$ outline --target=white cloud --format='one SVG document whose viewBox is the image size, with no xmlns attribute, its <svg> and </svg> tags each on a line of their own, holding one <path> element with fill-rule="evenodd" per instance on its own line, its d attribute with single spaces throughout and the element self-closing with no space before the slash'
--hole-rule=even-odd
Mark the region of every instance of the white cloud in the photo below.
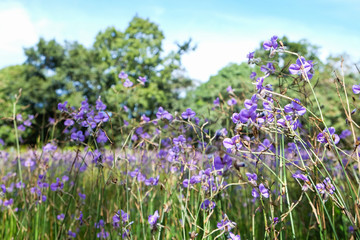
<svg viewBox="0 0 360 240">
<path fill-rule="evenodd" d="M 38 35 L 35 27 L 30 18 L 28 13 L 21 5 L 17 4 L 12 4 L 4 3 L 0 5 L 0 31 L 1 35 L 0 40 L 0 67 L 15 64 L 21 63 L 24 59 L 23 51 L 23 47 L 27 47 L 34 44 L 38 39 Z"/>
</svg>

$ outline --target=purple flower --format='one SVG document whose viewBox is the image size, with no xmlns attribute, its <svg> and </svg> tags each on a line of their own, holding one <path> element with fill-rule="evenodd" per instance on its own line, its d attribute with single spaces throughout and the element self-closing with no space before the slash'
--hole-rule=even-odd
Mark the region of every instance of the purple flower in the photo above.
<svg viewBox="0 0 360 240">
<path fill-rule="evenodd" d="M 145 185 L 150 186 L 148 185 L 155 186 L 158 184 L 159 178 L 159 174 L 156 178 L 150 177 L 150 178 L 145 180 Z"/>
<path fill-rule="evenodd" d="M 231 138 L 225 138 L 223 141 L 223 146 L 227 149 L 237 149 L 237 150 L 241 149 L 242 145 L 241 140 L 240 142 L 240 137 L 239 135 L 235 135 L 235 136 L 230 139 Z"/>
<path fill-rule="evenodd" d="M 151 121 L 150 120 L 149 116 L 148 118 L 144 113 L 141 117 L 141 120 L 147 122 Z"/>
<path fill-rule="evenodd" d="M 123 84 L 124 87 L 128 88 L 133 86 L 133 82 L 128 79 L 126 79 Z"/>
<path fill-rule="evenodd" d="M 184 145 L 186 142 L 186 140 L 184 136 L 182 135 L 178 136 L 178 137 L 173 139 L 173 142 L 175 146 Z"/>
<path fill-rule="evenodd" d="M 105 110 L 107 106 L 102 102 L 100 98 L 96 101 L 96 109 L 99 111 L 104 111 Z"/>
<path fill-rule="evenodd" d="M 220 104 L 220 100 L 218 96 L 213 102 L 213 103 L 215 106 L 219 106 Z"/>
<path fill-rule="evenodd" d="M 235 222 L 231 222 L 228 218 L 226 214 L 225 214 L 223 218 L 220 222 L 217 223 L 217 228 L 221 230 L 224 230 L 229 231 L 236 226 L 236 223 Z"/>
<path fill-rule="evenodd" d="M 160 119 L 166 119 L 170 121 L 173 119 L 172 115 L 167 111 L 165 110 L 161 107 L 159 107 L 158 112 L 156 114 L 157 118 Z"/>
<path fill-rule="evenodd" d="M 100 143 L 105 143 L 109 140 L 108 139 L 104 131 L 100 130 L 99 131 L 97 138 L 97 142 Z"/>
<path fill-rule="evenodd" d="M 258 106 L 254 105 L 249 109 L 242 109 L 240 112 L 240 120 L 242 123 L 246 123 L 250 120 L 252 120 L 254 123 L 256 119 L 256 111 L 257 107 Z"/>
<path fill-rule="evenodd" d="M 71 238 L 75 238 L 76 237 L 76 233 L 71 231 L 70 229 L 68 232 L 68 236 Z"/>
<path fill-rule="evenodd" d="M 360 85 L 353 85 L 352 88 L 354 94 L 360 94 Z"/>
<path fill-rule="evenodd" d="M 57 219 L 60 221 L 64 220 L 65 216 L 63 213 L 58 215 L 57 214 Z"/>
<path fill-rule="evenodd" d="M 11 206 L 14 202 L 14 201 L 11 197 L 9 200 L 5 200 L 3 203 L 4 206 L 6 207 Z"/>
<path fill-rule="evenodd" d="M 259 186 L 259 188 L 261 195 L 265 198 L 269 198 L 269 192 L 267 188 L 261 183 Z"/>
<path fill-rule="evenodd" d="M 0 145 L 4 146 L 5 144 L 4 140 L 0 138 Z"/>
<path fill-rule="evenodd" d="M 74 123 L 75 122 L 71 119 L 66 119 L 64 123 L 65 126 L 72 126 Z"/>
<path fill-rule="evenodd" d="M 85 136 L 84 136 L 82 131 L 76 131 L 78 132 L 73 132 L 71 135 L 71 139 L 75 140 L 73 141 L 78 141 L 83 142 L 85 140 Z"/>
<path fill-rule="evenodd" d="M 43 151 L 46 152 L 51 152 L 56 150 L 57 148 L 57 146 L 55 145 L 50 144 L 52 143 L 48 143 L 43 147 Z"/>
<path fill-rule="evenodd" d="M 68 101 L 63 102 L 65 103 L 58 103 L 58 110 L 61 111 L 66 111 L 67 110 L 66 106 L 68 102 Z"/>
<path fill-rule="evenodd" d="M 25 126 L 21 124 L 21 125 L 18 126 L 18 130 L 23 131 L 27 130 L 26 129 L 26 127 Z"/>
<path fill-rule="evenodd" d="M 15 184 L 16 188 L 21 189 L 21 188 L 25 188 L 25 183 L 24 183 L 20 181 L 21 182 L 18 182 Z"/>
<path fill-rule="evenodd" d="M 225 89 L 228 90 L 226 91 L 230 93 L 234 91 L 233 90 L 231 86 L 229 86 Z"/>
<path fill-rule="evenodd" d="M 266 74 L 270 74 L 275 72 L 275 68 L 273 64 L 271 63 L 267 63 L 265 67 L 265 65 L 262 65 L 260 70 Z"/>
<path fill-rule="evenodd" d="M 278 38 L 275 34 L 271 39 L 264 42 L 263 45 L 264 50 L 273 50 L 277 49 L 278 45 L 277 40 Z"/>
<path fill-rule="evenodd" d="M 151 228 L 154 228 L 157 223 L 158 220 L 160 216 L 159 217 L 158 210 L 156 210 L 153 215 L 149 215 L 148 220 L 148 221 L 151 226 Z"/>
<path fill-rule="evenodd" d="M 190 119 L 194 118 L 196 114 L 191 108 L 187 108 L 185 112 L 183 112 L 181 116 L 182 116 L 183 119 Z"/>
<path fill-rule="evenodd" d="M 128 75 L 123 71 L 122 70 L 118 76 L 120 79 L 127 79 L 128 77 Z"/>
<path fill-rule="evenodd" d="M 207 209 L 211 208 L 209 209 L 214 209 L 216 205 L 216 203 L 207 199 L 201 204 L 201 209 Z"/>
<path fill-rule="evenodd" d="M 297 103 L 298 101 L 300 104 L 300 100 L 296 98 L 294 100 L 296 101 L 293 101 L 289 104 L 284 107 L 284 111 L 287 113 L 293 113 L 301 116 L 305 114 L 306 112 L 306 108 Z"/>
<path fill-rule="evenodd" d="M 237 103 L 236 99 L 232 98 L 228 100 L 227 103 L 229 106 L 235 105 Z"/>
<path fill-rule="evenodd" d="M 16 116 L 16 120 L 21 122 L 22 121 L 23 121 L 22 115 L 21 114 L 17 114 Z"/>
<path fill-rule="evenodd" d="M 306 182 L 308 182 L 309 181 L 307 176 L 304 175 L 300 173 L 295 173 L 297 174 L 293 174 L 292 177 L 295 178 L 300 179 Z"/>
<path fill-rule="evenodd" d="M 23 123 L 24 125 L 30 127 L 32 124 L 30 120 L 25 120 Z"/>
<path fill-rule="evenodd" d="M 241 239 L 240 235 L 236 235 L 231 232 L 229 232 L 229 236 L 231 240 L 241 240 Z"/>
<path fill-rule="evenodd" d="M 330 178 L 328 177 L 327 176 L 323 182 L 324 185 L 327 192 L 331 194 L 331 195 L 334 194 L 335 190 L 335 188 L 333 184 L 331 182 Z"/>
<path fill-rule="evenodd" d="M 108 233 L 110 232 L 107 232 L 102 228 L 100 232 L 98 233 L 97 234 L 97 238 L 105 239 L 108 238 L 110 234 Z"/>
<path fill-rule="evenodd" d="M 339 143 L 340 139 L 340 137 L 336 134 L 335 133 L 335 129 L 334 127 L 330 127 L 329 129 L 328 127 L 328 133 L 325 128 L 323 131 L 324 132 L 319 133 L 317 137 L 317 141 L 321 142 L 322 143 L 328 143 L 328 138 L 331 137 L 331 138 L 335 144 Z M 330 136 L 329 135 L 330 132 Z"/>
<path fill-rule="evenodd" d="M 249 64 L 254 57 L 254 53 L 256 52 L 249 52 L 246 57 L 248 58 L 248 62 Z"/>
<path fill-rule="evenodd" d="M 104 112 L 100 112 L 94 117 L 94 121 L 97 123 L 102 122 L 107 122 L 109 119 L 108 115 Z"/>
<path fill-rule="evenodd" d="M 311 79 L 313 75 L 312 75 L 311 71 L 313 64 L 312 66 L 312 62 L 308 61 L 306 61 L 304 57 L 299 58 L 296 60 L 296 64 L 291 64 L 289 68 L 289 72 L 294 75 L 300 75 L 305 74 L 307 75 L 309 79 Z"/>
<path fill-rule="evenodd" d="M 50 189 L 53 191 L 55 191 L 63 189 L 64 185 L 64 183 L 59 181 L 61 180 L 58 178 L 56 179 L 56 183 L 52 183 L 50 186 Z"/>
<path fill-rule="evenodd" d="M 252 72 L 250 75 L 250 79 L 254 80 L 257 74 L 255 73 L 257 72 Z"/>
<path fill-rule="evenodd" d="M 346 139 L 345 138 L 351 135 L 351 131 L 347 129 L 345 130 L 343 130 L 341 134 L 338 136 L 342 139 Z"/>
<path fill-rule="evenodd" d="M 259 77 L 258 79 L 257 77 L 256 83 L 253 83 L 256 85 L 256 89 L 259 90 L 263 89 L 263 83 L 265 78 L 263 77 Z"/>
<path fill-rule="evenodd" d="M 113 217 L 113 227 L 117 228 L 118 227 L 120 226 L 120 222 L 121 220 L 123 224 L 124 224 L 129 221 L 129 215 L 125 212 L 123 210 L 119 210 Z"/>
<path fill-rule="evenodd" d="M 316 184 L 316 187 L 320 194 L 325 194 L 326 193 L 326 189 L 324 184 L 322 183 L 318 183 L 320 184 Z"/>
<path fill-rule="evenodd" d="M 86 198 L 86 194 L 82 194 L 80 191 L 78 194 L 80 198 L 82 198 L 84 201 Z"/>
<path fill-rule="evenodd" d="M 244 105 L 246 109 L 251 109 L 251 107 L 256 106 L 257 106 L 257 98 L 255 93 L 251 98 L 250 100 L 248 99 L 247 98 L 244 102 Z"/>
<path fill-rule="evenodd" d="M 148 81 L 147 80 L 146 76 L 143 77 L 139 76 L 138 80 L 142 85 L 146 85 L 144 84 Z"/>
<path fill-rule="evenodd" d="M 257 174 L 255 173 L 248 173 L 247 171 L 246 176 L 247 176 L 249 181 L 252 185 L 257 186 L 257 181 L 256 183 L 257 179 Z"/>
</svg>

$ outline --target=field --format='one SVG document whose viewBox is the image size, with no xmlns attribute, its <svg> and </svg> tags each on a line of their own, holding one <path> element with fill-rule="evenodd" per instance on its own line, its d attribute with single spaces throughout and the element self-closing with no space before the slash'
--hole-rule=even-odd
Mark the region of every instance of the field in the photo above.
<svg viewBox="0 0 360 240">
<path fill-rule="evenodd" d="M 15 143 L 1 142 L 1 181 L 0 216 L 2 220 L 0 228 L 0 239 L 234 239 L 360 239 L 359 224 L 360 161 L 359 148 L 359 124 L 352 119 L 357 113 L 350 103 L 360 92 L 360 85 L 348 86 L 344 75 L 339 75 L 332 88 L 336 89 L 346 119 L 338 119 L 346 123 L 347 129 L 340 132 L 326 123 L 324 107 L 328 102 L 320 102 L 313 78 L 314 73 L 313 62 L 287 49 L 275 36 L 263 43 L 263 49 L 270 57 L 268 61 L 256 58 L 256 52 L 249 53 L 247 60 L 261 70 L 262 75 L 251 74 L 248 80 L 253 82 L 252 93 L 245 92 L 246 100 L 242 102 L 230 87 L 226 97 L 220 94 L 211 105 L 210 112 L 217 117 L 211 119 L 184 106 L 182 112 L 169 112 L 162 107 L 155 109 L 152 118 L 144 115 L 130 121 L 122 121 L 121 128 L 115 131 L 112 126 L 117 121 L 118 113 L 109 111 L 100 98 L 90 104 L 86 99 L 74 107 L 64 101 L 58 104 L 57 117 L 49 120 L 45 141 L 32 146 L 23 144 L 22 133 L 31 127 L 34 116 L 22 114 L 17 106 L 21 93 L 14 102 L 11 119 Z M 269 84 L 269 79 L 284 75 L 270 59 L 277 54 L 293 55 L 296 60 L 286 69 L 294 84 L 310 92 L 314 105 L 306 104 L 293 95 L 289 96 L 279 85 Z M 129 80 L 126 72 L 120 72 L 118 77 L 125 88 L 141 88 L 147 81 L 146 76 L 139 77 L 136 83 Z M 213 129 L 217 123 L 223 127 Z M 126 107 L 118 111 L 127 112 Z"/>
</svg>

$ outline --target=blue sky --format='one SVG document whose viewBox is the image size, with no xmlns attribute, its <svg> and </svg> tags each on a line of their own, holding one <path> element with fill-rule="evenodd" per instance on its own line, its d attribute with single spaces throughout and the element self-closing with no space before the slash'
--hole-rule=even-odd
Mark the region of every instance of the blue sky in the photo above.
<svg viewBox="0 0 360 240">
<path fill-rule="evenodd" d="M 273 35 L 286 36 L 295 41 L 305 38 L 312 43 L 321 47 L 321 58 L 325 59 L 329 54 L 338 54 L 346 52 L 351 56 L 353 62 L 358 62 L 360 58 L 360 1 L 350 0 L 337 1 L 333 0 L 293 1 L 232 1 L 228 0 L 218 1 L 209 0 L 205 1 L 163 1 L 159 0 L 127 1 L 113 1 L 67 0 L 55 1 L 33 0 L 0 0 L 0 67 L 21 63 L 25 60 L 22 48 L 34 45 L 41 36 L 48 40 L 54 38 L 61 43 L 65 40 L 80 42 L 87 46 L 91 46 L 97 33 L 109 26 L 114 26 L 120 30 L 124 30 L 134 15 L 144 18 L 148 18 L 159 25 L 166 37 L 164 44 L 165 51 L 175 50 L 175 41 L 183 42 L 191 37 L 198 47 L 196 51 L 188 54 L 183 59 L 183 63 L 190 77 L 202 82 L 207 81 L 211 75 L 215 75 L 221 68 L 232 62 L 239 63 L 246 60 L 246 54 L 258 47 L 260 42 L 268 39 Z"/>
</svg>

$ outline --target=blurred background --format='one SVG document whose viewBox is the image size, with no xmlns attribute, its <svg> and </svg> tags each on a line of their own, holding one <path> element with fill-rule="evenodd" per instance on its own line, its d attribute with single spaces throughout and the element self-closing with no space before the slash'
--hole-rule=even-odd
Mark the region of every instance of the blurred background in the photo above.
<svg viewBox="0 0 360 240">
<path fill-rule="evenodd" d="M 17 108 L 25 117 L 34 115 L 35 122 L 24 134 L 31 143 L 35 143 L 39 132 L 48 132 L 49 119 L 56 119 L 57 103 L 67 101 L 73 106 L 78 106 L 86 98 L 92 105 L 99 97 L 108 106 L 107 110 L 118 113 L 119 124 L 139 118 L 143 114 L 153 117 L 158 107 L 162 106 L 170 112 L 182 111 L 189 106 L 198 113 L 211 115 L 214 100 L 219 97 L 230 112 L 241 110 L 241 102 L 236 106 L 226 106 L 226 100 L 231 97 L 226 89 L 231 86 L 239 101 L 252 97 L 247 93 L 254 88 L 249 75 L 258 68 L 248 64 L 246 56 L 249 52 L 256 51 L 255 58 L 268 58 L 267 54 L 262 50 L 262 42 L 276 34 L 290 50 L 298 52 L 309 60 L 314 60 L 316 72 L 314 81 L 323 101 L 333 101 L 331 109 L 326 109 L 328 122 L 337 128 L 345 129 L 347 123 L 336 121 L 342 114 L 336 91 L 327 87 L 335 79 L 334 70 L 339 70 L 341 57 L 345 59 L 344 68 L 349 85 L 360 82 L 356 65 L 360 59 L 360 15 L 360 2 L 351 0 L 339 1 L 328 0 L 310 1 L 297 1 L 290 4 L 283 1 L 122 1 L 78 1 L 74 0 L 52 1 L 35 0 L 7 1 L 1 0 L 0 5 L 0 95 L 0 138 L 13 141 L 10 118 L 16 94 L 22 89 Z M 126 72 L 134 83 L 139 76 L 147 76 L 148 82 L 141 88 L 125 89 L 118 76 L 120 71 Z M 288 56 L 278 55 L 272 60 L 278 61 L 277 70 L 285 69 L 297 59 Z M 291 90 L 292 82 L 283 81 L 283 87 Z M 293 96 L 310 101 L 305 94 L 299 97 L 294 90 Z"/>
</svg>

